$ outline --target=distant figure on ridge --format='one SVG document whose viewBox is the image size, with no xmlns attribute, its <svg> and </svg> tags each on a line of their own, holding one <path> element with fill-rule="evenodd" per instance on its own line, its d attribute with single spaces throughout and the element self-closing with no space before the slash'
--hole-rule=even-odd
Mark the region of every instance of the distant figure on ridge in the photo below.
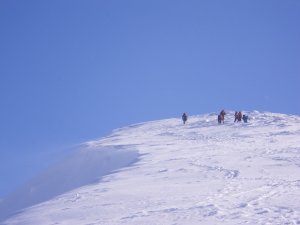
<svg viewBox="0 0 300 225">
<path fill-rule="evenodd" d="M 244 114 L 242 118 L 245 124 L 246 123 L 248 122 L 248 116 L 247 116 Z"/>
<path fill-rule="evenodd" d="M 182 118 L 183 124 L 185 124 L 188 118 L 186 113 L 183 113 Z"/>
<path fill-rule="evenodd" d="M 239 112 L 235 111 L 235 116 L 234 114 L 235 119 L 234 122 L 237 122 L 238 120 L 238 113 Z"/>
<path fill-rule="evenodd" d="M 242 112 L 241 111 L 239 112 L 236 111 L 235 114 L 235 118 L 234 122 L 238 122 L 236 121 L 240 122 L 242 119 Z"/>
<path fill-rule="evenodd" d="M 238 121 L 241 122 L 242 118 L 242 114 L 241 110 L 238 114 Z"/>
<path fill-rule="evenodd" d="M 219 124 L 223 123 L 224 125 L 224 119 L 226 114 L 224 110 L 222 110 L 218 116 L 218 122 Z"/>
</svg>

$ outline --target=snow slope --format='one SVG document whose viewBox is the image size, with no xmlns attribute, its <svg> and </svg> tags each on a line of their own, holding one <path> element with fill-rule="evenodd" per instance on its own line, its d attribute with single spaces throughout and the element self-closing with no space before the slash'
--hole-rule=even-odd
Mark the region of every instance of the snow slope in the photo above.
<svg viewBox="0 0 300 225">
<path fill-rule="evenodd" d="M 67 159 L 22 188 L 14 195 L 3 201 L 0 213 L 7 207 L 6 215 L 27 206 L 31 206 L 4 220 L 1 224 L 43 225 L 48 224 L 90 224 L 117 225 L 121 224 L 140 225 L 167 225 L 220 224 L 225 225 L 252 224 L 300 224 L 300 117 L 290 115 L 255 112 L 247 112 L 251 119 L 248 124 L 240 123 L 233 123 L 233 111 L 227 114 L 224 125 L 216 124 L 216 114 L 210 114 L 190 117 L 186 126 L 177 118 L 138 124 L 114 131 L 112 135 L 95 141 L 88 142 L 78 155 Z M 21 198 L 25 203 L 15 206 Z M 84 158 L 87 153 L 92 156 Z M 85 166 L 76 165 L 79 163 Z"/>
</svg>

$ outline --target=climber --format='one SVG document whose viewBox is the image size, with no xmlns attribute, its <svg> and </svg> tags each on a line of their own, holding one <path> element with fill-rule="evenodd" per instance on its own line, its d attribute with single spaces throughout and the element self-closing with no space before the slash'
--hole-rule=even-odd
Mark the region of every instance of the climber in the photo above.
<svg viewBox="0 0 300 225">
<path fill-rule="evenodd" d="M 183 113 L 182 118 L 183 124 L 185 124 L 188 118 L 186 113 Z"/>
<path fill-rule="evenodd" d="M 248 116 L 244 114 L 242 118 L 245 124 L 246 123 L 248 122 Z"/>
</svg>

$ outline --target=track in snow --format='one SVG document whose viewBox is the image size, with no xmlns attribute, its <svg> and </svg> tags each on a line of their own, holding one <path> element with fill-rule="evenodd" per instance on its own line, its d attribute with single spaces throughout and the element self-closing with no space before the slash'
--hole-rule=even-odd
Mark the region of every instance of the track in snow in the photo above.
<svg viewBox="0 0 300 225">
<path fill-rule="evenodd" d="M 186 224 L 190 225 L 197 224 L 236 224 L 300 224 L 300 117 L 269 113 L 249 112 L 250 120 L 248 124 L 238 123 L 233 123 L 233 111 L 226 116 L 226 121 L 224 125 L 216 124 L 216 114 L 210 114 L 191 117 L 186 126 L 182 125 L 180 119 L 170 119 L 139 124 L 116 130 L 112 135 L 97 141 L 87 143 L 90 147 L 95 149 L 105 147 L 136 149 L 140 155 L 139 160 L 130 166 L 119 169 L 117 173 L 105 176 L 100 182 L 83 186 L 28 209 L 6 221 L 4 224 L 127 224 L 143 225 L 154 224 Z"/>
</svg>

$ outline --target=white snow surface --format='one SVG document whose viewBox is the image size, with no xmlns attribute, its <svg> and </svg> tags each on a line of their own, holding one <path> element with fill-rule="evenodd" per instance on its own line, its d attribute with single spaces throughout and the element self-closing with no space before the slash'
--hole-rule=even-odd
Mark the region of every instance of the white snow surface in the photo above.
<svg viewBox="0 0 300 225">
<path fill-rule="evenodd" d="M 217 125 L 215 113 L 190 117 L 186 125 L 183 125 L 180 118 L 168 119 L 137 124 L 114 131 L 110 136 L 86 143 L 79 152 L 53 167 L 1 202 L 0 215 L 4 218 L 0 224 L 17 225 L 93 225 L 119 225 L 123 224 L 138 225 L 237 225 L 241 224 L 276 225 L 300 224 L 300 116 L 253 111 L 245 113 L 250 117 L 249 123 L 234 123 L 233 112 L 228 112 L 225 118 L 225 124 Z"/>
</svg>

